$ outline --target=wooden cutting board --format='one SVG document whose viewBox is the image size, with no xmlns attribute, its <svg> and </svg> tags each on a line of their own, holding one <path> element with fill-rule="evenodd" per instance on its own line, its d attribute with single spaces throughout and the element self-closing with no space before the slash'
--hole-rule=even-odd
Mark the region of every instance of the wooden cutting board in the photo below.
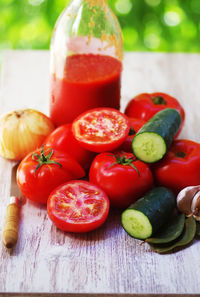
<svg viewBox="0 0 200 297">
<path fill-rule="evenodd" d="M 196 241 L 188 247 L 176 253 L 161 255 L 152 252 L 147 244 L 143 244 L 127 235 L 120 225 L 120 212 L 112 212 L 104 226 L 100 229 L 87 234 L 68 234 L 56 229 L 49 219 L 45 208 L 29 201 L 22 207 L 19 242 L 12 252 L 9 252 L 0 244 L 0 296 L 83 296 L 90 295 L 121 296 L 155 296 L 164 296 L 177 294 L 187 296 L 200 294 L 199 266 L 200 260 L 200 242 Z M 160 91 L 166 92 L 178 98 L 186 110 L 186 121 L 185 126 L 180 137 L 200 141 L 200 54 L 126 53 L 124 59 L 124 70 L 122 82 L 122 111 L 130 99 L 138 93 Z M 49 88 L 49 51 L 9 51 L 4 53 L 3 58 L 0 105 L 0 114 L 14 109 L 25 108 L 34 108 L 48 114 Z M 5 209 L 9 199 L 10 178 L 12 163 L 1 158 L 0 163 L 0 233 L 2 233 Z"/>
</svg>

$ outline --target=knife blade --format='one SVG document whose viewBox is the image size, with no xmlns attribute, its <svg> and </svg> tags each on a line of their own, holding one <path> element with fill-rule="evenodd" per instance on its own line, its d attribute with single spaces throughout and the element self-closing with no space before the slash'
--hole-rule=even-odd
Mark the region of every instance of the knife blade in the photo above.
<svg viewBox="0 0 200 297">
<path fill-rule="evenodd" d="M 17 184 L 16 177 L 17 169 L 19 164 L 17 162 L 12 168 L 11 178 L 10 195 L 10 199 L 9 204 L 6 209 L 6 214 L 4 227 L 3 231 L 2 238 L 3 243 L 6 248 L 13 248 L 16 244 L 18 240 L 19 221 L 20 213 L 20 207 L 22 203 L 21 194 Z"/>
</svg>

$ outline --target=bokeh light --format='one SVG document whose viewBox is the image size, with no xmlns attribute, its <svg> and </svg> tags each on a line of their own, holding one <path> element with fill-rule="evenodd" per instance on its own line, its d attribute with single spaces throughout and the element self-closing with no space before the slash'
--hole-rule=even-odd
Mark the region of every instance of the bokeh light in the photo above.
<svg viewBox="0 0 200 297">
<path fill-rule="evenodd" d="M 161 0 L 145 0 L 146 3 L 151 6 L 158 6 L 161 2 Z"/>
<path fill-rule="evenodd" d="M 128 50 L 129 50 L 133 49 L 136 45 L 138 41 L 138 32 L 132 27 L 125 27 L 123 31 L 124 43 L 125 48 Z"/>
<path fill-rule="evenodd" d="M 179 14 L 173 11 L 168 11 L 170 12 L 166 12 L 164 16 L 164 20 L 167 25 L 170 26 L 175 26 L 179 25 L 181 21 L 180 18 Z"/>
<path fill-rule="evenodd" d="M 160 40 L 159 36 L 155 35 L 157 34 L 151 33 L 147 35 L 146 35 L 144 39 L 144 44 L 145 44 L 147 48 L 152 49 L 156 49 L 158 48 L 160 44 Z"/>
<path fill-rule="evenodd" d="M 41 3 L 45 1 L 46 0 L 29 0 L 30 5 L 37 6 L 41 4 Z"/>
<path fill-rule="evenodd" d="M 115 4 L 116 11 L 121 14 L 127 14 L 131 11 L 132 7 L 132 4 L 130 0 L 117 0 L 117 2 Z"/>
<path fill-rule="evenodd" d="M 183 24 L 182 22 L 180 29 L 181 27 L 181 33 L 184 39 L 192 39 L 196 38 L 197 34 L 197 28 L 194 24 L 194 23 L 189 20 L 186 20 Z"/>
</svg>

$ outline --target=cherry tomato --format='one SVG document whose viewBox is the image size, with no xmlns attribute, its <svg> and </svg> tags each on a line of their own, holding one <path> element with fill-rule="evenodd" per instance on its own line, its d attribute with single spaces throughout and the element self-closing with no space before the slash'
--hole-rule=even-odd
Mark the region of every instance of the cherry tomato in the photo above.
<svg viewBox="0 0 200 297">
<path fill-rule="evenodd" d="M 85 173 L 82 168 L 75 159 L 68 154 L 47 148 L 39 149 L 28 155 L 23 159 L 18 168 L 17 173 L 17 182 L 19 187 L 21 191 L 25 196 L 31 200 L 42 203 L 46 203 L 49 195 L 53 189 L 54 189 L 59 185 L 70 180 L 84 177 Z"/>
<path fill-rule="evenodd" d="M 98 187 L 88 182 L 84 181 L 80 181 L 74 180 L 75 181 L 70 181 L 56 188 L 50 195 L 48 199 L 47 206 L 48 215 L 55 225 L 60 229 L 64 231 L 77 233 L 82 232 L 87 232 L 97 228 L 101 226 L 105 221 L 108 215 L 109 211 L 109 200 L 106 194 Z"/>
<path fill-rule="evenodd" d="M 143 93 L 138 95 L 131 100 L 128 104 L 125 110 L 125 114 L 130 117 L 138 118 L 147 121 L 151 118 L 158 112 L 164 109 L 169 108 L 173 108 L 180 112 L 180 114 L 182 118 L 182 122 L 178 135 L 182 129 L 185 118 L 185 113 L 183 108 L 177 99 L 176 99 L 168 94 L 156 92 L 158 93 L 153 93 L 151 94 L 147 93 Z"/>
<path fill-rule="evenodd" d="M 146 121 L 140 119 L 134 118 L 129 118 L 130 125 L 130 129 L 129 134 L 120 148 L 122 151 L 129 152 L 133 152 L 132 148 L 132 144 L 133 138 L 134 138 L 136 134 L 139 130 L 146 122 Z"/>
<path fill-rule="evenodd" d="M 124 114 L 115 109 L 109 108 L 98 108 L 87 111 L 76 118 L 72 124 L 72 130 L 75 137 L 80 144 L 85 148 L 92 151 L 96 152 L 111 151 L 119 147 L 124 141 L 128 135 L 130 129 L 129 120 Z"/>
<path fill-rule="evenodd" d="M 72 125 L 68 123 L 57 128 L 50 134 L 47 137 L 44 142 L 44 145 L 60 151 L 66 152 L 70 154 L 85 170 L 89 169 L 90 165 L 92 161 L 95 156 L 95 154 L 85 149 L 81 146 L 80 145 L 74 137 L 72 131 Z"/>
<path fill-rule="evenodd" d="M 200 144 L 193 141 L 184 139 L 175 140 L 163 159 L 152 167 L 155 177 L 155 181 L 160 185 L 165 186 L 172 189 L 176 193 L 177 193 L 187 186 L 194 186 L 200 184 Z"/>
<path fill-rule="evenodd" d="M 90 181 L 102 188 L 106 193 L 110 200 L 111 206 L 121 208 L 127 207 L 134 202 L 153 186 L 153 179 L 151 171 L 148 165 L 141 161 L 137 160 L 133 154 L 124 152 L 115 153 L 111 153 L 105 152 L 97 155 L 93 161 L 90 169 L 89 176 Z"/>
</svg>

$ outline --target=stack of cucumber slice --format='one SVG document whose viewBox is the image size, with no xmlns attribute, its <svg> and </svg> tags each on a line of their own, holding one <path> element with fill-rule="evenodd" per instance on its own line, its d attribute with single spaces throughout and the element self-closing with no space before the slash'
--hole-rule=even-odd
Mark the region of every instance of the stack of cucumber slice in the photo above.
<svg viewBox="0 0 200 297">
<path fill-rule="evenodd" d="M 153 163 L 162 159 L 165 154 L 170 146 L 181 125 L 181 117 L 178 111 L 174 109 L 169 108 L 163 110 L 159 112 L 148 121 L 138 132 L 134 138 L 132 143 L 132 147 L 134 155 L 139 159 L 147 163 Z"/>
<path fill-rule="evenodd" d="M 152 249 L 156 252 L 161 253 L 165 253 L 175 249 L 175 248 L 187 245 L 192 241 L 196 234 L 200 236 L 200 224 L 196 222 L 194 217 L 186 218 L 184 214 L 173 214 L 176 210 L 176 198 L 172 191 L 164 187 L 156 187 L 147 193 L 123 212 L 121 217 L 122 225 L 126 232 L 133 237 L 139 239 L 144 240 L 149 243 Z M 181 123 L 181 116 L 177 110 L 169 108 L 159 112 L 146 123 L 138 132 L 134 138 L 132 144 L 133 153 L 140 160 L 147 163 L 153 163 L 162 159 L 170 146 L 180 127 Z"/>
<path fill-rule="evenodd" d="M 168 220 L 171 216 L 175 208 L 176 204 L 176 199 L 174 194 L 168 189 L 164 187 L 156 187 L 147 193 L 141 198 L 134 203 L 127 209 L 122 213 L 122 227 L 126 230 L 128 234 L 135 238 L 140 239 L 146 239 L 150 237 L 158 231 Z"/>
<path fill-rule="evenodd" d="M 174 214 L 175 208 L 175 202 L 176 202 L 174 194 L 168 189 L 163 187 L 158 187 L 151 190 L 122 213 L 122 225 L 126 232 L 133 237 L 138 239 L 142 239 L 149 243 L 153 251 L 160 253 L 166 253 L 178 247 L 184 246 L 190 243 L 194 239 L 197 229 L 197 225 L 194 217 L 186 218 L 184 214 L 178 213 Z M 200 235 L 200 225 L 198 231 Z"/>
</svg>

